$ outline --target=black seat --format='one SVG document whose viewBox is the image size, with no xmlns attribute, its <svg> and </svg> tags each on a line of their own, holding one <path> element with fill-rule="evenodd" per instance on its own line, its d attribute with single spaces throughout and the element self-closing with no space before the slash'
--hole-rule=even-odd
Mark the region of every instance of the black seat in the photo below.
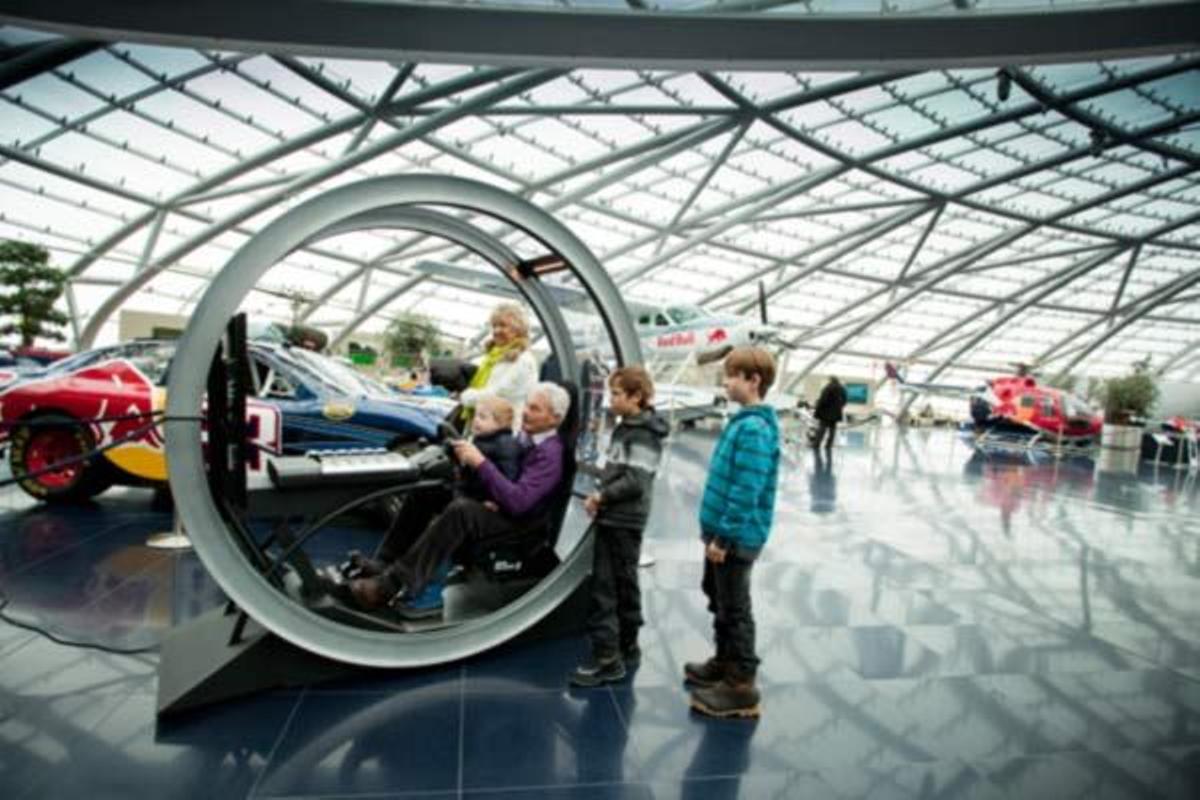
<svg viewBox="0 0 1200 800">
<path fill-rule="evenodd" d="M 461 559 L 465 567 L 477 569 L 491 580 L 542 578 L 559 564 L 555 549 L 561 527 L 573 494 L 576 471 L 576 444 L 579 433 L 579 391 L 574 383 L 567 381 L 554 381 L 568 392 L 570 403 L 567 413 L 558 429 L 563 445 L 563 474 L 550 500 L 544 523 L 532 534 L 528 528 L 515 529 L 509 533 L 473 544 Z"/>
</svg>

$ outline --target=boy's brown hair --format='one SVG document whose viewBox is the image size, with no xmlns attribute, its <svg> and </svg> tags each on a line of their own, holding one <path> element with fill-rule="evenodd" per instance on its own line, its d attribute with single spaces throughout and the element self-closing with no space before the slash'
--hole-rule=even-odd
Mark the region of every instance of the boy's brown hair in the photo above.
<svg viewBox="0 0 1200 800">
<path fill-rule="evenodd" d="M 639 408 L 645 409 L 651 406 L 654 395 L 654 387 L 652 378 L 646 369 L 640 366 L 626 366 L 614 370 L 610 375 L 608 381 L 610 386 L 617 386 L 627 395 L 637 394 L 639 398 Z"/>
<path fill-rule="evenodd" d="M 489 408 L 496 419 L 501 428 L 512 428 L 515 412 L 512 403 L 499 395 L 482 395 L 476 403 L 476 409 Z"/>
<path fill-rule="evenodd" d="M 774 382 L 776 375 L 776 367 L 774 357 L 766 350 L 759 347 L 744 346 L 733 349 L 726 357 L 724 361 L 724 370 L 726 375 L 740 374 L 743 378 L 748 380 L 756 375 L 760 377 L 759 390 L 759 399 L 763 399 Z"/>
</svg>

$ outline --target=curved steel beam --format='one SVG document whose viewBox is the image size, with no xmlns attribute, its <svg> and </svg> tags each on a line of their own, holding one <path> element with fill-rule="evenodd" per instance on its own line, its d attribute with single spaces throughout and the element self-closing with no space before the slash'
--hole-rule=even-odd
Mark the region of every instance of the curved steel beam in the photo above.
<svg viewBox="0 0 1200 800">
<path fill-rule="evenodd" d="M 153 221 L 159 212 L 159 207 L 172 208 L 189 203 L 210 190 L 225 186 L 242 175 L 360 126 L 367 116 L 362 113 L 352 113 L 346 117 L 264 149 L 184 189 L 162 204 L 147 203 L 151 208 L 115 231 L 78 259 L 68 270 L 71 276 L 79 276 L 116 245 Z M 513 74 L 511 70 L 485 70 L 455 78 L 406 97 L 404 102 L 418 104 L 491 83 Z M 109 316 L 143 285 L 138 283 L 118 289 L 111 301 L 103 304 L 92 316 L 76 340 L 80 349 L 91 347 L 95 337 Z"/>
<path fill-rule="evenodd" d="M 982 341 L 1041 300 L 1060 290 L 1075 280 L 1092 271 L 1123 252 L 1124 248 L 1114 248 L 1087 259 L 1082 263 L 1072 265 L 1042 280 L 1049 283 L 973 334 L 949 355 L 943 358 L 924 380 L 931 382 L 936 380 L 945 370 L 954 365 L 957 360 L 978 346 Z M 985 314 L 1036 287 L 1034 283 L 996 302 L 990 308 L 978 313 Z M 902 420 L 916 396 L 911 394 L 900 408 L 899 416 Z"/>
<path fill-rule="evenodd" d="M 428 632 L 397 635 L 350 627 L 313 613 L 270 586 L 232 540 L 204 480 L 195 480 L 205 469 L 197 411 L 202 405 L 208 365 L 230 317 L 266 271 L 299 246 L 341 223 L 376 210 L 415 205 L 458 207 L 494 216 L 518 228 L 563 259 L 600 310 L 621 364 L 642 360 L 636 331 L 617 289 L 597 259 L 569 229 L 527 201 L 484 183 L 442 176 L 414 175 L 377 178 L 343 186 L 308 200 L 271 222 L 232 257 L 206 291 L 179 343 L 169 384 L 166 429 L 171 488 L 181 517 L 205 566 L 235 603 L 271 631 L 302 648 L 339 661 L 379 667 L 415 666 L 440 663 L 474 654 L 506 641 L 537 622 L 566 598 L 590 570 L 590 537 L 585 537 L 552 574 L 516 600 L 488 616 L 453 627 Z"/>
<path fill-rule="evenodd" d="M 441 114 L 434 115 L 358 150 L 344 155 L 326 165 L 303 174 L 287 185 L 249 204 L 181 243 L 131 278 L 127 285 L 107 298 L 89 320 L 81 338 L 90 344 L 104 322 L 127 298 L 176 261 L 240 223 L 273 206 L 299 191 L 308 188 L 446 125 L 470 113 L 477 107 L 499 101 L 528 90 L 557 76 L 557 72 L 539 71 L 518 77 L 474 97 L 460 105 Z M 355 114 L 355 122 L 363 120 L 365 115 Z"/>
<path fill-rule="evenodd" d="M 409 209 L 401 207 L 377 209 L 339 224 L 338 233 L 348 230 L 377 229 L 383 227 L 403 229 L 446 239 L 465 248 L 488 261 L 505 275 L 511 277 L 520 260 L 514 251 L 494 236 L 482 233 L 478 228 L 450 215 L 427 209 Z M 426 280 L 430 276 L 419 274 L 387 293 L 362 310 L 336 334 L 331 339 L 329 348 L 334 349 L 362 324 L 399 296 Z M 514 281 L 514 286 L 533 307 L 543 324 L 554 325 L 558 314 L 551 310 L 554 304 L 546 301 L 544 292 L 528 291 L 534 284 L 524 281 Z M 564 327 L 558 335 L 566 340 L 570 339 L 569 331 Z"/>
<path fill-rule="evenodd" d="M 744 14 L 611 10 L 466 7 L 360 0 L 259 0 L 251 4 L 232 0 L 194 0 L 185 15 L 169 3 L 97 3 L 86 0 L 7 0 L 0 20 L 68 35 L 221 50 L 263 50 L 290 54 L 487 64 L 673 69 L 779 69 L 973 66 L 1081 61 L 1179 51 L 1195 47 L 1200 29 L 1200 7 L 1190 2 L 983 14 L 826 15 Z"/>
<path fill-rule="evenodd" d="M 1174 296 L 1200 282 L 1200 268 L 1177 278 L 1164 286 L 1154 290 L 1141 307 L 1125 316 L 1122 320 L 1106 330 L 1080 350 L 1058 371 L 1057 378 L 1064 376 L 1106 342 L 1130 325 L 1144 317 L 1152 310 L 1166 303 Z M 1099 320 L 1088 327 L 1090 328 L 1102 323 L 1104 320 Z"/>
<path fill-rule="evenodd" d="M 1190 360 L 1190 356 L 1200 349 L 1200 337 L 1177 351 L 1166 359 L 1163 365 L 1154 370 L 1155 374 L 1160 377 L 1164 377 L 1173 367 L 1186 367 L 1186 362 Z"/>
<path fill-rule="evenodd" d="M 907 294 L 893 300 L 825 348 L 795 376 L 786 388 L 789 389 L 805 377 L 828 356 L 878 322 L 947 279 L 962 272 L 965 268 L 994 252 L 1035 231 L 1084 210 L 1193 172 L 1195 168 L 1183 166 L 1164 173 L 1152 176 L 1061 210 L 1039 222 L 999 234 L 991 240 L 971 248 L 967 252 L 945 258 L 922 269 L 913 278 L 925 278 Z M 1187 221 L 1181 221 L 1158 229 L 1153 235 L 1175 229 Z"/>
<path fill-rule="evenodd" d="M 0 91 L 6 90 L 24 81 L 89 54 L 103 47 L 103 43 L 94 41 L 77 41 L 68 39 L 42 43 L 34 46 L 0 63 Z"/>
<path fill-rule="evenodd" d="M 1073 149 L 981 180 L 951 194 L 941 195 L 880 169 L 875 165 L 887 159 L 1009 122 L 1013 122 L 1041 112 L 1043 108 L 1039 102 L 1032 101 L 960 125 L 936 130 L 917 138 L 885 146 L 860 158 L 850 158 L 818 140 L 776 120 L 768 114 L 762 116 L 763 121 L 774 126 L 783 133 L 835 160 L 840 166 L 835 172 L 826 167 L 826 180 L 831 180 L 850 168 L 862 169 L 879 179 L 896 183 L 925 197 L 945 203 L 953 201 L 980 212 L 1004 216 L 1027 225 L 1037 226 L 1042 220 L 1001 207 L 992 208 L 970 200 L 972 195 L 1031 174 L 1061 166 L 1074 160 L 1094 155 L 1090 146 Z M 1136 85 L 1134 76 L 1126 76 L 1103 86 L 1089 86 L 1059 96 L 1059 103 L 1080 103 L 1103 94 Z M 1139 76 L 1149 81 L 1197 68 L 1200 64 L 1197 59 L 1188 59 L 1181 62 L 1158 66 Z M 1173 119 L 1144 129 L 1133 138 L 1155 136 L 1176 130 L 1182 124 Z M 655 259 L 638 269 L 635 278 L 662 263 Z M 724 294 L 744 279 L 737 279 L 709 296 Z M 1074 232 L 1103 237 L 1103 232 L 1078 231 Z M 737 101 L 746 102 L 734 91 L 725 87 Z M 1115 142 L 1107 142 L 1105 148 L 1115 146 Z M 722 214 L 722 220 L 728 222 L 728 214 Z M 1060 223 L 1065 217 L 1052 217 Z M 773 265 L 760 272 L 769 272 Z"/>
</svg>

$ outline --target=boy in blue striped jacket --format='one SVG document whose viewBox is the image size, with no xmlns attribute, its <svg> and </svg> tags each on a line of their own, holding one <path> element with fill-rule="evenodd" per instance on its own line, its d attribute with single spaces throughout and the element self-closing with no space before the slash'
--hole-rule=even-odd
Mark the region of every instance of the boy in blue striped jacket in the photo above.
<svg viewBox="0 0 1200 800">
<path fill-rule="evenodd" d="M 714 620 L 716 655 L 705 661 L 684 664 L 685 679 L 693 687 L 690 703 L 693 709 L 710 716 L 756 718 L 760 713 L 760 695 L 754 684 L 759 660 L 755 653 L 755 626 L 751 603 L 751 573 L 756 559 L 768 538 L 773 518 L 780 452 L 778 421 L 774 409 L 762 401 L 775 379 L 774 358 L 763 348 L 743 347 L 734 349 L 726 358 L 724 385 L 729 400 L 743 406 L 729 421 L 714 449 L 700 511 L 701 536 L 706 551 L 702 587 Z"/>
</svg>

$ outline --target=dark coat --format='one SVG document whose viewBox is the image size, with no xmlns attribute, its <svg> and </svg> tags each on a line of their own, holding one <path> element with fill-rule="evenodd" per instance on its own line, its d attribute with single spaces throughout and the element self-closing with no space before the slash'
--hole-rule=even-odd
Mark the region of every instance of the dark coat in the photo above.
<svg viewBox="0 0 1200 800">
<path fill-rule="evenodd" d="M 669 432 L 668 424 L 650 408 L 635 416 L 623 419 L 613 432 L 605 465 L 599 478 L 600 507 L 595 521 L 614 527 L 643 528 L 649 516 L 653 491 L 653 482 L 662 453 L 662 441 Z"/>
<path fill-rule="evenodd" d="M 843 410 L 847 402 L 847 396 L 844 388 L 840 383 L 830 382 L 823 389 L 818 400 L 814 414 L 818 420 L 827 423 L 834 423 L 841 422 L 843 418 Z"/>
<path fill-rule="evenodd" d="M 523 454 L 523 449 L 515 436 L 507 429 L 502 429 L 491 434 L 475 437 L 473 442 L 487 460 L 493 463 L 505 477 L 515 482 L 519 477 Z M 476 470 L 464 469 L 464 476 L 458 487 L 459 494 L 482 501 L 491 499 L 482 478 Z"/>
</svg>

